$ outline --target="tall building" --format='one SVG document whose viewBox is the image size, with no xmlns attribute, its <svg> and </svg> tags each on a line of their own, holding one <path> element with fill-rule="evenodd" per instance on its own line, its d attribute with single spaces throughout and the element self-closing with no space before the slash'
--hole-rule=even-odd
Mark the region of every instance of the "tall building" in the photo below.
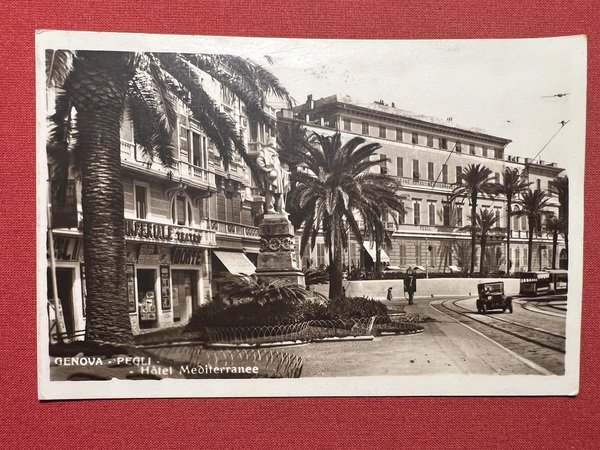
<svg viewBox="0 0 600 450">
<path fill-rule="evenodd" d="M 150 162 L 136 143 L 130 111 L 126 110 L 121 127 L 121 156 L 124 197 L 124 214 L 126 221 L 128 302 L 131 322 L 134 333 L 186 323 L 197 306 L 219 295 L 218 277 L 224 272 L 253 274 L 259 250 L 258 221 L 264 199 L 250 170 L 239 156 L 225 169 L 218 152 L 184 104 L 179 101 L 177 131 L 173 137 L 176 163 L 173 168 L 167 169 L 157 162 Z M 82 334 L 85 327 L 85 273 L 82 238 L 81 182 L 74 175 L 69 181 L 67 201 L 62 205 L 51 195 L 51 222 L 58 295 L 61 302 L 67 334 Z M 241 101 L 208 75 L 203 81 L 203 87 L 234 122 L 250 153 L 257 152 L 273 133 L 269 128 L 249 121 Z M 48 113 L 52 114 L 55 93 L 49 90 L 47 95 Z M 52 288 L 48 274 L 48 299 L 52 299 Z M 274 120 L 276 111 L 267 109 Z"/>
<path fill-rule="evenodd" d="M 382 262 L 401 269 L 411 266 L 420 266 L 432 272 L 463 269 L 469 260 L 470 233 L 460 229 L 470 224 L 470 208 L 468 199 L 460 199 L 450 204 L 447 197 L 460 182 L 463 171 L 469 164 L 480 164 L 490 169 L 495 182 L 501 183 L 504 168 L 517 168 L 532 184 L 530 188 L 548 190 L 549 182 L 564 171 L 554 163 L 508 155 L 505 150 L 511 141 L 474 128 L 459 127 L 451 118 L 443 120 L 412 114 L 381 101 L 368 104 L 357 103 L 347 96 L 339 97 L 335 95 L 315 100 L 309 95 L 306 102 L 290 110 L 283 110 L 277 115 L 280 123 L 302 122 L 308 131 L 324 134 L 341 133 L 343 143 L 356 136 L 381 145 L 376 157 L 381 159 L 380 171 L 397 177 L 401 185 L 400 194 L 407 213 L 394 221 L 391 216 L 384 218 L 388 229 L 392 234 L 392 245 L 384 249 L 381 256 Z M 526 270 L 528 257 L 528 227 L 526 218 L 513 216 L 511 244 L 511 272 Z M 536 270 L 549 266 L 551 261 L 552 238 L 543 228 L 534 235 L 533 260 L 532 268 Z M 490 236 L 486 253 L 487 266 L 492 272 L 506 269 L 506 246 L 501 232 Z M 376 250 L 368 244 L 361 248 L 351 241 L 345 260 L 346 267 L 358 266 L 372 268 Z M 502 196 L 478 198 L 478 207 L 489 210 L 498 217 L 498 227 L 507 227 L 506 203 Z M 325 265 L 329 263 L 322 238 L 310 254 L 303 255 L 304 264 Z M 553 195 L 548 209 L 558 214 L 558 199 Z M 561 258 L 567 258 L 561 242 Z M 514 206 L 515 211 L 521 208 L 517 200 Z M 479 254 L 475 259 L 479 266 Z"/>
</svg>

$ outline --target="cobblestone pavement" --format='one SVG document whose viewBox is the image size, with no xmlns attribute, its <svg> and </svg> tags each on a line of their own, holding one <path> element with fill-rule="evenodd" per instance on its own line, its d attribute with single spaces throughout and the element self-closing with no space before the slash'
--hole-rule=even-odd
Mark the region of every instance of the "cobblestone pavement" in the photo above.
<svg viewBox="0 0 600 450">
<path fill-rule="evenodd" d="M 532 374 L 547 373 L 474 331 L 464 326 L 456 320 L 430 307 L 430 303 L 437 300 L 416 298 L 414 305 L 407 305 L 405 300 L 396 300 L 387 303 L 390 308 L 429 317 L 432 321 L 424 322 L 425 331 L 420 334 L 379 337 L 371 341 L 360 341 L 329 343 L 315 343 L 299 347 L 289 347 L 284 350 L 301 355 L 304 359 L 303 376 L 410 375 L 435 374 Z"/>
</svg>

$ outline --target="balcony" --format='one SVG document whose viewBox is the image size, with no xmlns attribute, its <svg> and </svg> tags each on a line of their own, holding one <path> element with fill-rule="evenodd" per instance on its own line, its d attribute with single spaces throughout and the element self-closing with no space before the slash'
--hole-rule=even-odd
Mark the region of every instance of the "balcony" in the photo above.
<svg viewBox="0 0 600 450">
<path fill-rule="evenodd" d="M 258 238 L 258 227 L 251 226 L 228 222 L 224 221 L 214 220 L 211 219 L 208 225 L 209 229 L 219 234 L 231 236 L 243 237 Z"/>
<path fill-rule="evenodd" d="M 452 191 L 454 185 L 449 183 L 445 183 L 440 181 L 434 182 L 434 181 L 417 178 L 399 177 L 398 179 L 402 186 L 406 186 L 420 188 L 429 190 L 432 189 L 443 191 Z"/>
<path fill-rule="evenodd" d="M 189 227 L 170 224 L 153 222 L 139 219 L 126 219 L 125 237 L 129 240 L 180 245 L 190 245 L 212 247 L 216 246 L 216 236 L 214 231 L 206 228 L 206 224 L 202 224 L 198 227 Z"/>
<path fill-rule="evenodd" d="M 165 178 L 170 175 L 173 180 L 183 182 L 197 188 L 207 190 L 216 190 L 215 177 L 214 171 L 208 170 L 185 161 L 176 161 L 174 168 L 165 168 L 158 162 L 151 162 L 148 158 L 144 157 L 140 149 L 134 144 L 121 140 L 121 158 L 123 167 L 130 170 L 148 175 L 153 175 Z"/>
</svg>

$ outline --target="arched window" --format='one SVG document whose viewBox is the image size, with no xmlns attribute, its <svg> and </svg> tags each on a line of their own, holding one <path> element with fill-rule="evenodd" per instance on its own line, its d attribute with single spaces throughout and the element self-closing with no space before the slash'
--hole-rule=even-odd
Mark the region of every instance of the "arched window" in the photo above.
<svg viewBox="0 0 600 450">
<path fill-rule="evenodd" d="M 171 201 L 171 212 L 172 222 L 177 225 L 190 226 L 194 224 L 193 217 L 193 211 L 191 202 L 187 196 L 187 195 L 181 193 L 174 196 Z"/>
</svg>

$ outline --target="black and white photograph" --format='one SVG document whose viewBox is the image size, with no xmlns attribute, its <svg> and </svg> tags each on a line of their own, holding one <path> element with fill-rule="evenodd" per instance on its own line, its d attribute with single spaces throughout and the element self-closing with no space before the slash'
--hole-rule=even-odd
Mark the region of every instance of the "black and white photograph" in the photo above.
<svg viewBox="0 0 600 450">
<path fill-rule="evenodd" d="M 584 36 L 493 40 L 350 40 L 250 38 L 55 31 L 39 31 L 36 36 L 37 100 L 38 396 L 42 400 L 92 398 L 419 395 L 576 395 L 578 391 L 582 284 L 587 42 Z"/>
</svg>

